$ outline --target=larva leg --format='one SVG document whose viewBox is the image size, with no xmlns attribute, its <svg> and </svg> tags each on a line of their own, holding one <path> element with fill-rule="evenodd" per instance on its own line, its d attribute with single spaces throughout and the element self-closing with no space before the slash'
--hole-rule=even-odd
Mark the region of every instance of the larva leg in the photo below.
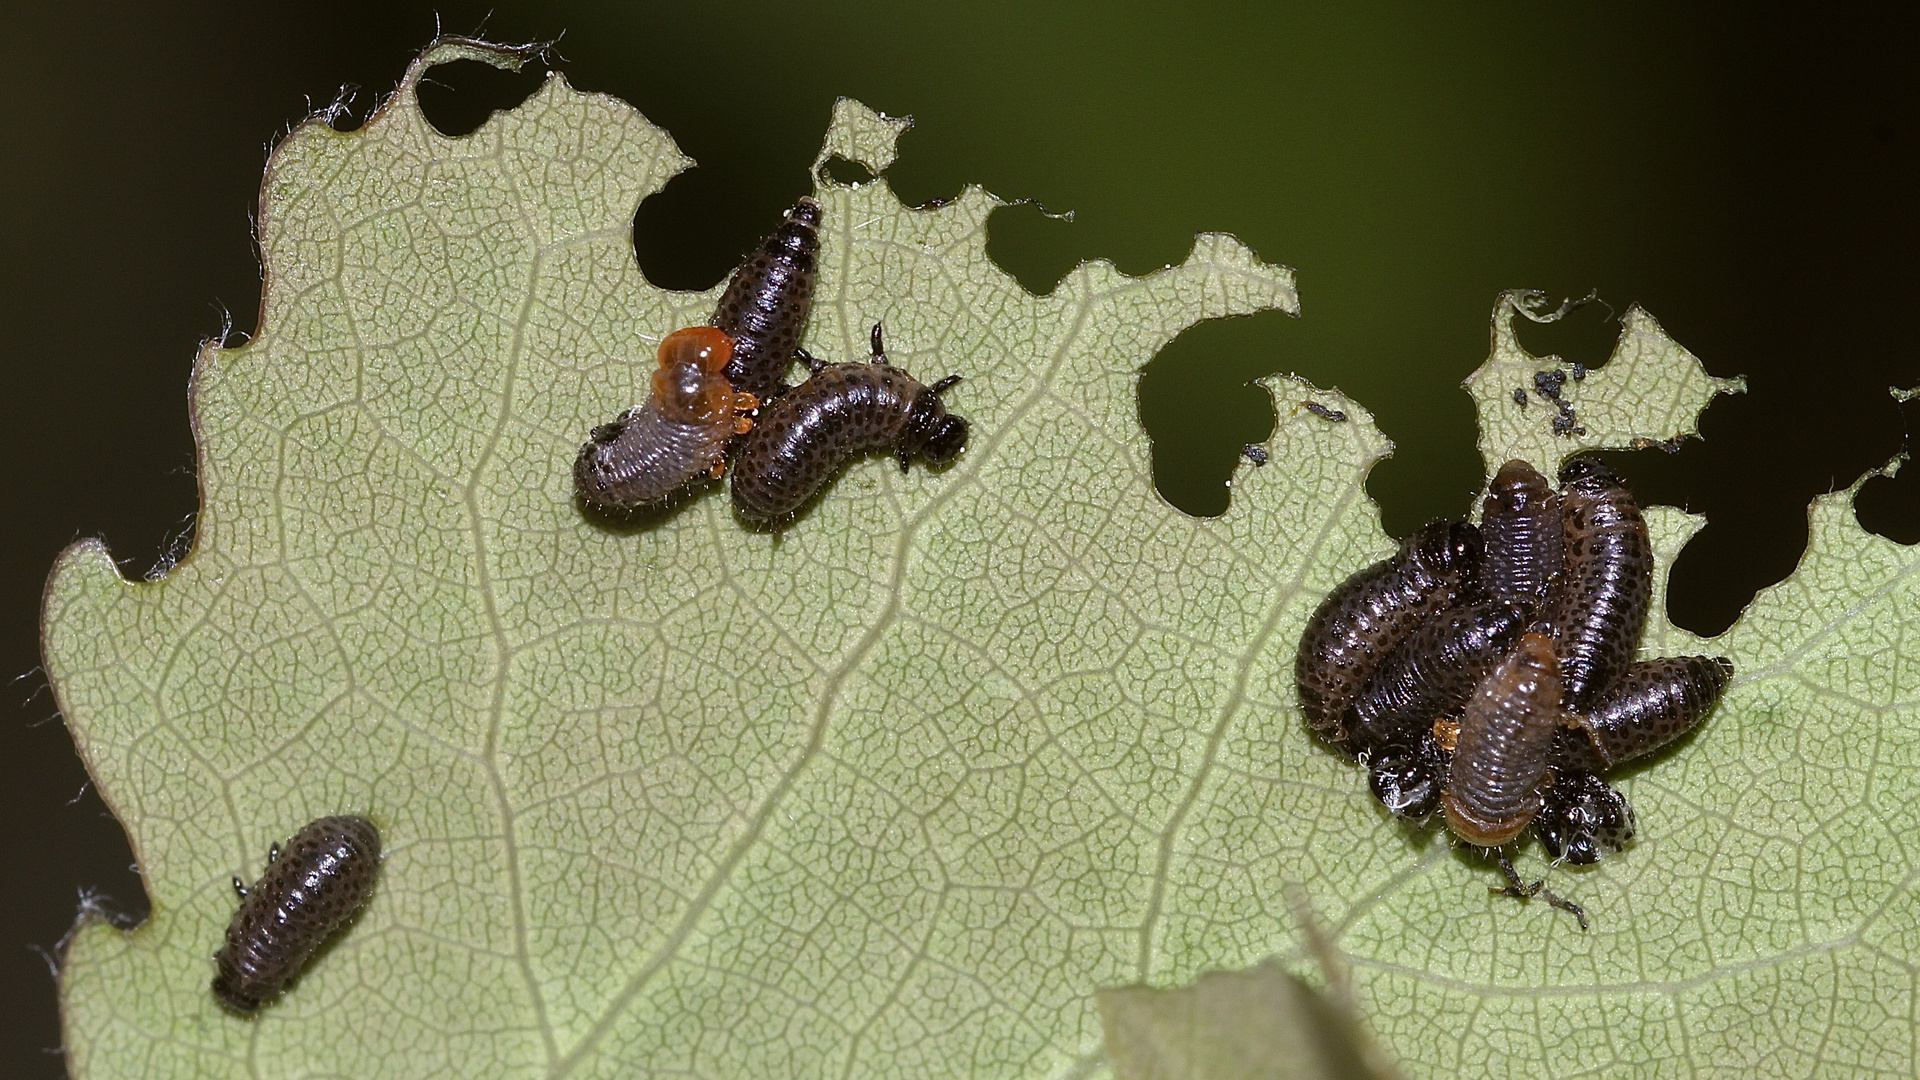
<svg viewBox="0 0 1920 1080">
<path fill-rule="evenodd" d="M 248 894 L 248 889 L 245 884 L 237 875 L 232 878 L 232 886 L 238 898 L 244 900 Z"/>
<path fill-rule="evenodd" d="M 1580 905 L 1567 900 L 1544 888 L 1544 879 L 1537 880 L 1530 885 L 1523 883 L 1508 857 L 1502 856 L 1499 860 L 1499 866 L 1509 883 L 1503 888 L 1489 888 L 1490 894 L 1501 895 L 1521 900 L 1530 900 L 1536 896 L 1547 901 L 1550 905 L 1574 915 L 1582 931 L 1587 933 L 1589 926 L 1585 911 Z"/>
</svg>

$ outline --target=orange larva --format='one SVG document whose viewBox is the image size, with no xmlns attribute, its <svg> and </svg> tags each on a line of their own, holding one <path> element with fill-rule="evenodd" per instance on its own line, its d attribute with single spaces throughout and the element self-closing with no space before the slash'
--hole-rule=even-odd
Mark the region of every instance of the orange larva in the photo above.
<svg viewBox="0 0 1920 1080">
<path fill-rule="evenodd" d="M 352 917 L 369 900 L 378 874 L 381 848 L 378 830 L 369 820 L 356 816 L 329 816 L 310 823 L 288 840 L 284 850 L 275 844 L 265 873 L 249 891 L 236 878 L 233 885 L 243 900 L 229 925 L 224 946 L 215 956 L 217 972 L 210 986 L 217 997 L 236 1011 L 251 1012 L 282 991 L 301 970 L 316 949 Z"/>
<path fill-rule="evenodd" d="M 1560 725 L 1561 678 L 1551 639 L 1531 631 L 1521 637 L 1519 644 L 1476 688 L 1462 716 L 1442 802 L 1448 826 L 1462 840 L 1485 849 L 1503 846 L 1526 828 L 1540 808 L 1542 790 L 1549 777 L 1550 754 Z"/>
<path fill-rule="evenodd" d="M 701 476 L 720 476 L 729 440 L 753 425 L 747 413 L 758 405 L 753 395 L 736 391 L 724 374 L 735 347 L 728 335 L 713 327 L 692 327 L 673 332 L 660 341 L 657 366 L 647 400 L 610 423 L 594 429 L 577 457 L 574 470 L 577 489 L 587 503 L 598 506 L 629 508 L 659 502 Z"/>
<path fill-rule="evenodd" d="M 1304 717 L 1310 729 L 1341 750 L 1354 754 L 1345 721 L 1347 710 L 1385 658 L 1430 617 L 1452 605 L 1475 579 L 1481 551 L 1480 533 L 1472 524 L 1436 521 L 1410 536 L 1396 555 L 1355 572 L 1330 593 L 1307 622 L 1296 656 L 1296 687 Z"/>
<path fill-rule="evenodd" d="M 770 234 L 736 271 L 717 306 L 711 323 L 734 340 L 734 350 L 725 374 L 735 387 L 766 402 L 786 391 L 785 377 L 798 350 L 799 340 L 808 320 L 817 270 L 816 261 L 821 208 L 813 198 L 802 198 L 787 214 L 782 224 Z"/>
<path fill-rule="evenodd" d="M 868 363 L 814 364 L 810 379 L 776 399 L 761 415 L 740 449 L 731 478 L 732 499 L 742 518 L 759 523 L 775 522 L 795 514 L 851 456 L 875 449 L 891 449 L 904 472 L 915 453 L 938 465 L 951 460 L 963 450 L 969 430 L 966 419 L 948 414 L 939 395 L 960 380 L 953 375 L 927 387 L 887 361 L 881 344 L 881 329 L 877 324 L 872 330 L 873 361 Z"/>
</svg>

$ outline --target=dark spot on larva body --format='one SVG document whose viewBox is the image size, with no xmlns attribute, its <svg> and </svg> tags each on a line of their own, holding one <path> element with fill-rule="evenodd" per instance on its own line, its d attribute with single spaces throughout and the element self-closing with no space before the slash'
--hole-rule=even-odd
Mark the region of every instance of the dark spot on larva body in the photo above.
<svg viewBox="0 0 1920 1080">
<path fill-rule="evenodd" d="M 1301 401 L 1301 405 L 1317 416 L 1330 422 L 1346 422 L 1349 418 L 1343 411 L 1335 410 L 1314 400 Z"/>
<path fill-rule="evenodd" d="M 1551 641 L 1541 633 L 1525 633 L 1516 648 L 1476 688 L 1462 716 L 1442 802 L 1449 828 L 1465 842 L 1488 849 L 1503 846 L 1525 829 L 1539 810 L 1542 790 L 1549 776 L 1549 758 L 1560 723 L 1561 680 Z"/>
<path fill-rule="evenodd" d="M 1634 662 L 1598 699 L 1590 711 L 1573 717 L 1581 726 L 1561 731 L 1555 760 L 1571 767 L 1599 773 L 1669 744 L 1696 727 L 1714 707 L 1733 672 L 1731 662 L 1724 658 L 1692 656 Z"/>
<path fill-rule="evenodd" d="M 1581 865 L 1596 864 L 1607 850 L 1618 851 L 1634 837 L 1635 817 L 1626 798 L 1595 773 L 1557 765 L 1555 780 L 1543 794 L 1541 808 L 1532 825 L 1549 857 Z"/>
<path fill-rule="evenodd" d="M 755 523 L 777 522 L 797 512 L 847 460 L 858 454 L 882 448 L 893 452 L 904 472 L 916 453 L 935 465 L 953 460 L 964 447 L 969 432 L 966 419 L 947 413 L 939 395 L 959 380 L 952 375 L 929 388 L 885 360 L 877 325 L 873 337 L 875 359 L 868 363 L 819 365 L 805 382 L 783 395 L 761 414 L 735 461 L 731 482 L 733 502 L 741 516 Z"/>
<path fill-rule="evenodd" d="M 744 415 L 758 404 L 752 396 L 735 390 L 723 373 L 733 350 L 732 340 L 723 332 L 711 327 L 692 327 L 665 336 L 658 349 L 658 363 L 646 402 L 623 413 L 612 423 L 595 428 L 575 460 L 574 475 L 578 492 L 589 505 L 627 509 L 662 501 L 701 476 L 717 476 L 729 441 L 752 422 Z"/>
<path fill-rule="evenodd" d="M 1342 725 L 1355 749 L 1411 746 L 1431 734 L 1433 717 L 1460 709 L 1485 674 L 1512 648 L 1526 625 L 1526 612 L 1511 605 L 1488 600 L 1435 613 L 1383 660 L 1348 709 Z"/>
<path fill-rule="evenodd" d="M 1310 728 L 1340 750 L 1353 754 L 1343 722 L 1347 709 L 1383 660 L 1433 614 L 1450 606 L 1476 584 L 1481 548 L 1479 530 L 1468 523 L 1436 522 L 1408 537 L 1399 553 L 1356 572 L 1331 591 L 1307 623 L 1296 656 L 1296 685 L 1304 717 Z"/>
<path fill-rule="evenodd" d="M 1611 470 L 1594 458 L 1576 457 L 1562 466 L 1560 499 L 1564 550 L 1563 574 L 1541 615 L 1554 637 L 1569 711 L 1587 713 L 1607 688 L 1620 678 L 1635 657 L 1649 612 L 1653 555 L 1646 524 L 1634 497 Z"/>
<path fill-rule="evenodd" d="M 250 1013 L 283 990 L 323 942 L 343 926 L 369 900 L 378 874 L 381 848 L 379 833 L 371 821 L 355 816 L 322 817 L 301 829 L 271 856 L 266 872 L 250 890 L 246 890 L 228 929 L 224 946 L 215 956 L 217 972 L 211 984 L 214 994 L 231 1009 Z"/>
<path fill-rule="evenodd" d="M 1399 817 L 1414 820 L 1425 819 L 1438 808 L 1447 777 L 1448 754 L 1429 733 L 1419 739 L 1410 747 L 1393 747 L 1371 755 L 1368 760 L 1369 786 L 1377 800 L 1389 811 Z"/>
<path fill-rule="evenodd" d="M 822 219 L 821 207 L 813 198 L 802 198 L 787 214 L 782 224 L 770 234 L 736 271 L 716 307 L 711 323 L 734 339 L 734 352 L 725 372 L 734 386 L 764 402 L 786 391 L 786 378 L 808 319 L 817 271 L 818 230 Z"/>
<path fill-rule="evenodd" d="M 1493 478 L 1483 509 L 1480 526 L 1485 546 L 1481 576 L 1489 597 L 1522 606 L 1532 612 L 1546 597 L 1551 580 L 1560 573 L 1563 559 L 1563 529 L 1558 496 L 1547 480 L 1527 463 L 1516 459 L 1506 462 Z"/>
</svg>

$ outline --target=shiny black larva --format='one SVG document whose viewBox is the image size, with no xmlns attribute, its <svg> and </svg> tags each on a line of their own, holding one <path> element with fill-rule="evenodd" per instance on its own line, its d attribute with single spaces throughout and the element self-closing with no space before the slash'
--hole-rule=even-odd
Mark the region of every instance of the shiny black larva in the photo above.
<svg viewBox="0 0 1920 1080">
<path fill-rule="evenodd" d="M 1481 527 L 1485 546 L 1482 575 L 1487 593 L 1495 599 L 1522 605 L 1530 611 L 1543 601 L 1555 576 L 1561 572 L 1563 561 L 1563 526 L 1558 496 L 1546 479 L 1526 462 L 1515 459 L 1504 464 L 1492 479 L 1482 512 Z"/>
<path fill-rule="evenodd" d="M 668 334 L 658 346 L 658 364 L 647 400 L 606 425 L 595 428 L 575 459 L 574 478 L 581 497 L 592 506 L 631 508 L 659 502 L 702 476 L 720 476 L 729 442 L 753 424 L 747 413 L 758 405 L 754 396 L 734 389 L 723 373 L 733 352 L 733 341 L 723 332 L 713 327 L 691 327 Z"/>
<path fill-rule="evenodd" d="M 916 453 L 935 465 L 953 460 L 965 446 L 970 426 L 964 418 L 948 413 L 939 395 L 960 380 L 951 375 L 927 387 L 886 360 L 878 324 L 872 332 L 873 360 L 866 363 L 830 364 L 810 363 L 811 377 L 764 409 L 739 451 L 730 481 L 734 506 L 743 518 L 756 523 L 778 522 L 799 510 L 850 457 L 867 451 L 889 448 L 905 471 Z"/>
<path fill-rule="evenodd" d="M 1355 748 L 1363 750 L 1410 747 L 1431 731 L 1433 718 L 1461 708 L 1485 674 L 1511 649 L 1526 626 L 1523 610 L 1499 601 L 1481 601 L 1436 614 L 1418 628 L 1378 666 L 1348 709 L 1342 724 Z"/>
<path fill-rule="evenodd" d="M 342 927 L 369 899 L 379 872 L 381 843 L 377 827 L 361 816 L 329 816 L 313 821 L 289 838 L 284 849 L 275 844 L 265 873 L 249 891 L 236 877 L 234 886 L 242 901 L 228 928 L 223 948 L 215 956 L 216 974 L 211 984 L 212 992 L 230 1008 L 248 1014 L 282 991 L 326 939 Z"/>
<path fill-rule="evenodd" d="M 1723 657 L 1690 656 L 1633 662 L 1588 712 L 1571 717 L 1579 726 L 1562 731 L 1554 757 L 1568 767 L 1599 773 L 1671 743 L 1691 730 L 1711 711 L 1732 675 L 1732 663 Z"/>
<path fill-rule="evenodd" d="M 1566 708 L 1584 714 L 1625 671 L 1636 655 L 1649 612 L 1653 555 L 1646 524 L 1635 499 L 1616 474 L 1595 458 L 1575 457 L 1560 470 L 1564 553 L 1562 578 L 1544 608 L 1542 616 L 1554 638 L 1564 686 Z"/>
<path fill-rule="evenodd" d="M 1449 829 L 1462 840 L 1481 848 L 1497 848 L 1509 842 L 1526 828 L 1540 808 L 1542 791 L 1550 775 L 1550 755 L 1560 723 L 1561 678 L 1551 639 L 1531 631 L 1521 637 L 1519 644 L 1476 688 L 1462 716 L 1441 802 Z"/>
<path fill-rule="evenodd" d="M 1384 659 L 1433 614 L 1454 604 L 1476 579 L 1482 544 L 1478 529 L 1467 523 L 1436 522 L 1408 537 L 1398 554 L 1359 570 L 1332 590 L 1306 624 L 1296 655 L 1296 688 L 1306 722 L 1315 733 L 1349 754 L 1355 753 L 1345 726 L 1346 711 Z"/>
<path fill-rule="evenodd" d="M 804 196 L 790 209 L 781 225 L 763 241 L 736 271 L 716 306 L 711 324 L 731 337 L 735 346 L 725 374 L 735 387 L 765 402 L 786 392 L 786 378 L 808 319 L 817 271 L 818 230 L 823 216 L 819 202 Z"/>
</svg>

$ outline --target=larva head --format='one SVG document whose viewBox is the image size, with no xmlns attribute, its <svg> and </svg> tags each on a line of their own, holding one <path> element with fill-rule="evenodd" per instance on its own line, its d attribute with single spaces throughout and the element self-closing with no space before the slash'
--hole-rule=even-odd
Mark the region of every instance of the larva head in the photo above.
<svg viewBox="0 0 1920 1080">
<path fill-rule="evenodd" d="M 1368 763 L 1370 788 L 1377 800 L 1394 815 L 1411 820 L 1421 820 L 1432 814 L 1439 806 L 1446 775 L 1446 759 L 1431 738 L 1425 738 L 1414 748 L 1390 748 L 1373 757 Z"/>
<path fill-rule="evenodd" d="M 958 380 L 950 377 L 931 388 L 925 388 L 916 394 L 899 447 L 903 464 L 908 456 L 917 452 L 932 464 L 943 464 L 956 458 L 964 449 L 970 426 L 965 419 L 947 412 L 938 394 Z"/>
<path fill-rule="evenodd" d="M 1534 508 L 1550 499 L 1553 493 L 1545 477 L 1523 460 L 1515 459 L 1507 461 L 1494 476 L 1488 492 L 1489 501 L 1510 512 L 1520 512 Z"/>
<path fill-rule="evenodd" d="M 658 354 L 659 367 L 652 379 L 652 393 L 656 406 L 665 417 L 681 423 L 711 424 L 731 419 L 735 396 L 732 386 L 723 373 L 733 354 L 733 340 L 717 328 L 701 326 L 682 329 L 667 335 L 660 343 Z"/>
<path fill-rule="evenodd" d="M 1421 563 L 1435 576 L 1472 573 L 1478 566 L 1482 553 L 1482 537 L 1478 527 L 1468 522 L 1443 522 L 1431 523 L 1409 537 L 1405 543 L 1408 557 Z"/>
<path fill-rule="evenodd" d="M 1582 455 L 1573 458 L 1564 463 L 1559 471 L 1559 479 L 1564 489 L 1599 492 L 1624 485 L 1622 481 L 1612 469 L 1596 457 Z"/>
<path fill-rule="evenodd" d="M 768 246 L 779 247 L 795 255 L 810 255 L 818 248 L 818 229 L 822 219 L 822 211 L 819 203 L 811 197 L 802 197 L 787 213 L 783 222 L 768 239 Z"/>
<path fill-rule="evenodd" d="M 1618 851 L 1633 838 L 1635 826 L 1634 812 L 1624 796 L 1592 772 L 1570 771 L 1559 775 L 1543 796 L 1542 806 L 1532 825 L 1549 857 L 1583 866 L 1599 861 L 1607 850 Z"/>
</svg>

